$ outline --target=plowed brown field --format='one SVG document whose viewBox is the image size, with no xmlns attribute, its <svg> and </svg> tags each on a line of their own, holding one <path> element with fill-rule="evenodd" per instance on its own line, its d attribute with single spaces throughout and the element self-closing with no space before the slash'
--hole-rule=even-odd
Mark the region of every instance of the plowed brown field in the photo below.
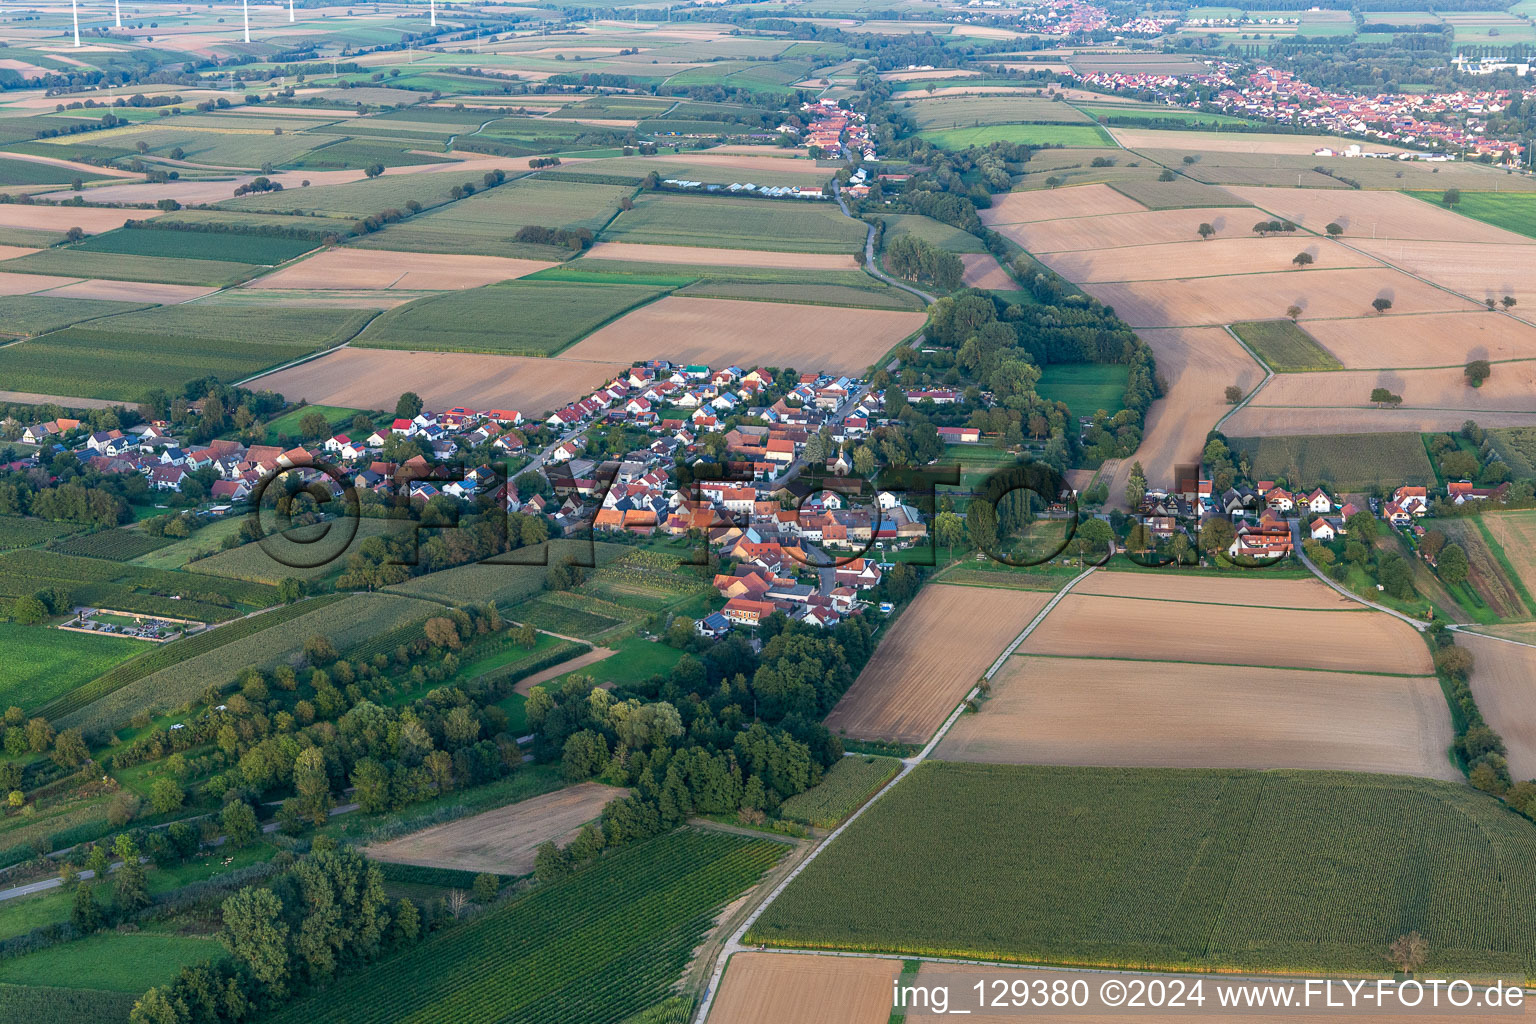
<svg viewBox="0 0 1536 1024">
<path fill-rule="evenodd" d="M 1016 291 L 1021 290 L 1019 285 L 998 262 L 994 256 L 986 253 L 967 253 L 959 256 L 964 266 L 963 284 L 967 287 L 1006 291 Z"/>
<path fill-rule="evenodd" d="M 1175 465 L 1199 462 L 1209 431 L 1230 407 L 1224 396 L 1225 387 L 1236 384 L 1245 394 L 1264 377 L 1261 368 L 1224 329 L 1213 327 L 1138 331 L 1156 355 L 1158 373 L 1170 383 L 1169 392 L 1148 409 L 1142 441 L 1134 457 L 1120 460 L 1110 481 L 1111 500 L 1121 502 L 1133 463 L 1140 461 L 1152 486 L 1172 486 Z"/>
<path fill-rule="evenodd" d="M 1074 586 L 1072 593 L 1228 605 L 1246 605 L 1266 608 L 1337 609 L 1352 610 L 1361 607 L 1315 579 L 1274 579 L 1261 569 L 1246 575 L 1220 576 L 1184 574 L 1148 570 L 1144 572 L 1098 571 Z"/>
<path fill-rule="evenodd" d="M 596 818 L 608 803 L 627 794 L 625 789 L 588 782 L 446 823 L 384 843 L 365 847 L 362 852 L 373 860 L 430 867 L 521 876 L 532 871 L 537 847 L 548 840 L 563 845 L 586 823 Z"/>
<path fill-rule="evenodd" d="M 1256 407 L 1249 405 L 1223 424 L 1223 432 L 1229 436 L 1240 437 L 1383 432 L 1421 432 L 1452 431 L 1460 428 L 1468 417 L 1465 410 L 1385 409 L 1300 409 L 1292 407 Z M 1485 427 L 1536 425 L 1536 413 L 1479 413 L 1476 418 L 1479 425 Z"/>
<path fill-rule="evenodd" d="M 1348 368 L 1397 368 L 1462 365 L 1475 359 L 1503 360 L 1536 358 L 1536 328 L 1510 316 L 1488 314 L 1484 309 L 1460 313 L 1434 313 L 1400 316 L 1307 321 L 1306 331 Z"/>
<path fill-rule="evenodd" d="M 893 979 L 901 973 L 902 961 L 887 959 L 743 952 L 732 957 L 707 1020 L 714 1024 L 885 1024 L 891 1013 Z"/>
<path fill-rule="evenodd" d="M 1487 722 L 1504 739 L 1511 776 L 1518 781 L 1536 777 L 1536 648 L 1496 639 L 1460 633 L 1457 642 L 1468 649 L 1474 657 L 1474 669 L 1470 684 L 1479 708 Z"/>
<path fill-rule="evenodd" d="M 1383 239 L 1379 240 L 1355 239 L 1353 246 L 1411 273 L 1480 301 L 1491 298 L 1497 301 L 1507 295 L 1515 298 L 1521 306 L 1536 305 L 1536 244 L 1510 245 L 1470 242 Z"/>
<path fill-rule="evenodd" d="M 1113 214 L 1146 212 L 1146 207 L 1106 185 L 1091 184 L 1051 190 L 1007 193 L 993 198 L 992 207 L 978 211 L 983 223 L 990 226 Z"/>
<path fill-rule="evenodd" d="M 80 227 L 89 235 L 119 228 L 129 219 L 148 220 L 161 215 L 159 211 L 128 210 L 88 207 L 62 207 L 40 203 L 26 204 L 0 204 L 0 227 L 36 230 L 54 230 L 63 232 L 74 226 Z M 97 194 L 94 190 L 91 198 L 96 199 Z"/>
<path fill-rule="evenodd" d="M 668 296 L 644 306 L 603 327 L 560 354 L 562 360 L 584 360 L 630 365 L 636 361 L 654 358 L 716 366 L 759 361 L 770 351 L 779 365 L 804 366 L 844 373 L 863 371 L 926 321 L 924 313 L 804 305 L 774 302 Z"/>
<path fill-rule="evenodd" d="M 1169 601 L 1161 602 L 1071 593 L 1064 598 L 1022 645 L 1021 653 L 1093 658 L 1114 658 L 1427 675 L 1432 669 L 1428 651 L 1411 626 L 1387 615 L 1366 611 L 1273 609 L 1239 606 L 1218 607 Z"/>
<path fill-rule="evenodd" d="M 1496 363 L 1491 376 L 1478 389 L 1468 386 L 1461 366 L 1402 370 L 1356 370 L 1279 374 L 1256 395 L 1250 407 L 1258 408 L 1276 407 L 1339 410 L 1357 407 L 1370 411 L 1370 392 L 1381 386 L 1402 397 L 1404 409 L 1453 410 L 1471 412 L 1536 412 L 1536 362 Z"/>
<path fill-rule="evenodd" d="M 915 744 L 925 742 L 975 684 L 979 676 L 1052 597 L 1047 593 L 932 584 L 902 613 L 859 676 L 825 720 L 834 734 Z"/>
<path fill-rule="evenodd" d="M 1041 258 L 1053 269 L 1072 282 L 1085 285 L 1098 282 L 1171 280 L 1215 273 L 1231 275 L 1283 272 L 1308 273 L 1316 270 L 1383 266 L 1370 256 L 1308 236 L 1292 237 L 1273 236 L 1266 238 L 1227 237 L 1204 241 L 1194 240 L 1092 251 L 1050 254 Z M 1307 271 L 1297 271 L 1291 261 L 1302 251 L 1312 256 L 1315 262 Z M 1223 282 L 1240 290 L 1242 282 Z"/>
<path fill-rule="evenodd" d="M 525 276 L 554 265 L 539 261 L 498 257 L 335 248 L 285 267 L 249 283 L 246 287 L 254 289 L 294 289 L 339 290 L 362 289 L 461 290 Z"/>
<path fill-rule="evenodd" d="M 1200 224 L 1209 223 L 1216 230 L 1213 238 L 1249 236 L 1258 212 L 1246 207 L 1187 210 L 1180 209 L 1121 213 L 1108 216 L 1086 216 L 1064 220 L 1051 220 L 1017 225 L 999 224 L 994 228 L 1034 254 L 1200 240 L 1197 231 Z M 1039 195 L 1043 193 L 1017 193 L 1016 195 Z M 1127 204 L 1133 201 L 1121 196 Z"/>
<path fill-rule="evenodd" d="M 390 407 L 405 389 L 417 392 L 429 408 L 447 408 L 457 405 L 516 409 L 532 419 L 604 384 L 632 364 L 628 360 L 605 363 L 540 358 L 441 352 L 416 352 L 344 348 L 303 364 L 260 377 L 249 386 L 277 391 L 292 400 L 365 409 Z"/>
<path fill-rule="evenodd" d="M 1067 765 L 1323 769 L 1408 774 L 1455 781 L 1460 775 L 1445 753 L 1454 738 L 1447 705 L 1435 678 L 1134 661 L 1017 657 L 994 679 L 992 695 L 977 714 L 961 716 L 935 752 L 946 760 Z M 1360 619 L 1362 615 L 1334 613 L 1338 618 Z"/>
<path fill-rule="evenodd" d="M 1529 238 L 1450 211 L 1399 192 L 1360 190 L 1322 190 L 1228 185 L 1226 189 L 1258 207 L 1320 234 L 1331 221 L 1344 227 L 1343 242 L 1389 238 L 1529 244 Z"/>
<path fill-rule="evenodd" d="M 1391 269 L 1339 269 L 1244 275 L 1239 278 L 1217 276 L 1131 284 L 1099 284 L 1092 289 L 1094 295 L 1114 310 L 1133 327 L 1216 325 L 1281 316 L 1292 303 L 1303 308 L 1302 318 L 1375 316 L 1371 303 L 1380 296 L 1393 302 L 1390 315 L 1474 309 L 1476 304 Z"/>
</svg>

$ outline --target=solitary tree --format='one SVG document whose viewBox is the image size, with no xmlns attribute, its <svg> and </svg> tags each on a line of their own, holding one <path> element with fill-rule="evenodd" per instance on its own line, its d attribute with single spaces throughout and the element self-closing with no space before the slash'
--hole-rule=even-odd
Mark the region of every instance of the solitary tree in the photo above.
<svg viewBox="0 0 1536 1024">
<path fill-rule="evenodd" d="M 1378 314 L 1382 314 L 1393 306 L 1392 300 L 1384 297 L 1378 297 L 1371 302 L 1373 308 Z"/>
<path fill-rule="evenodd" d="M 1304 251 L 1299 253 L 1292 259 L 1292 263 L 1298 268 L 1303 268 L 1314 263 L 1316 259 L 1309 253 Z"/>
<path fill-rule="evenodd" d="M 1391 397 L 1391 392 L 1386 387 L 1379 387 L 1372 389 L 1370 395 L 1370 401 L 1379 407 L 1389 401 Z"/>
<path fill-rule="evenodd" d="M 1203 241 L 1215 234 L 1215 228 L 1209 223 L 1201 223 L 1197 229 L 1197 231 Z"/>
<path fill-rule="evenodd" d="M 1236 384 L 1225 387 L 1225 398 L 1228 404 L 1235 404 L 1242 399 L 1242 391 Z"/>
<path fill-rule="evenodd" d="M 1505 295 L 1501 300 L 1503 307 L 1508 310 L 1514 307 L 1517 303 L 1515 298 L 1510 295 Z"/>
<path fill-rule="evenodd" d="M 1296 321 L 1303 312 L 1302 307 L 1296 304 L 1293 304 L 1287 307 L 1286 316 L 1293 321 Z"/>
<path fill-rule="evenodd" d="M 1443 196 L 1443 203 L 1448 206 L 1452 207 L 1461 201 L 1461 194 L 1458 188 L 1449 188 L 1444 191 Z"/>
<path fill-rule="evenodd" d="M 1469 563 L 1464 549 L 1456 544 L 1447 544 L 1438 556 L 1437 565 L 1441 578 L 1446 582 L 1454 586 L 1466 582 L 1469 574 Z"/>
<path fill-rule="evenodd" d="M 1491 296 L 1487 296 L 1484 301 L 1485 305 L 1489 311 L 1495 311 L 1496 307 L 1496 300 Z"/>
<path fill-rule="evenodd" d="M 1429 948 L 1427 940 L 1416 930 L 1400 936 L 1393 941 L 1389 949 L 1388 958 L 1403 974 L 1410 974 L 1422 967 L 1427 958 Z"/>
<path fill-rule="evenodd" d="M 1491 375 L 1491 365 L 1487 359 L 1478 359 L 1468 363 L 1463 371 L 1470 386 L 1478 387 Z"/>
<path fill-rule="evenodd" d="M 1328 236 L 1335 238 L 1343 234 L 1344 229 L 1342 225 L 1336 222 L 1331 222 L 1325 226 L 1325 230 Z"/>
<path fill-rule="evenodd" d="M 395 412 L 396 418 L 413 418 L 421 412 L 423 407 L 423 401 L 417 393 L 409 391 L 402 394 L 397 402 Z"/>
</svg>

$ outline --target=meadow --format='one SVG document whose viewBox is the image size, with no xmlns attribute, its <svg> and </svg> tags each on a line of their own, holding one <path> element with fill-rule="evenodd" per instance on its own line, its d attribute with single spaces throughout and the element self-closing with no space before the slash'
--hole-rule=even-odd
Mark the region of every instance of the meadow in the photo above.
<svg viewBox="0 0 1536 1024">
<path fill-rule="evenodd" d="M 1286 319 L 1242 322 L 1231 325 L 1231 329 L 1276 372 L 1297 372 L 1342 369 L 1342 364 L 1293 321 Z"/>
<path fill-rule="evenodd" d="M 789 885 L 745 937 L 751 943 L 1087 965 L 1383 973 L 1385 948 L 1400 934 L 1415 929 L 1428 938 L 1430 971 L 1505 972 L 1524 979 L 1536 965 L 1536 939 L 1521 924 L 1536 908 L 1536 879 L 1496 867 L 1536 855 L 1536 829 L 1497 802 L 1462 785 L 1399 777 L 1313 772 L 971 766 L 929 761 L 890 791 Z"/>
<path fill-rule="evenodd" d="M 121 229 L 90 237 L 71 248 L 76 251 L 148 257 L 205 260 L 261 265 L 274 265 L 296 257 L 315 247 L 315 242 L 250 234 L 198 232 L 143 227 Z"/>
<path fill-rule="evenodd" d="M 880 217 L 885 226 L 883 244 L 888 247 L 897 237 L 914 236 L 940 248 L 956 253 L 983 253 L 987 251 L 985 245 L 978 237 L 960 229 L 925 216 L 912 214 L 894 214 Z"/>
<path fill-rule="evenodd" d="M 1288 483 L 1326 486 L 1343 491 L 1358 491 L 1403 484 L 1434 485 L 1435 475 L 1418 433 L 1372 433 L 1280 436 L 1232 439 L 1231 446 L 1249 456 L 1254 479 L 1286 478 Z"/>
<path fill-rule="evenodd" d="M 808 204 L 797 200 L 733 199 L 699 196 L 653 194 L 635 203 L 634 208 L 621 214 L 605 231 L 606 239 L 625 242 L 819 253 L 856 253 L 867 234 L 862 224 L 844 217 L 833 203 Z"/>
<path fill-rule="evenodd" d="M 523 178 L 384 229 L 352 242 L 355 247 L 476 255 L 545 258 L 563 258 L 572 255 L 555 247 L 515 242 L 519 228 L 530 225 L 566 229 L 584 228 L 595 231 L 617 213 L 620 200 L 636 191 L 631 187 Z"/>
<path fill-rule="evenodd" d="M 352 342 L 360 347 L 551 356 L 618 316 L 665 293 L 666 289 L 639 285 L 574 283 L 542 281 L 514 281 L 434 296 L 386 311 Z"/>
<path fill-rule="evenodd" d="M 1099 409 L 1113 414 L 1123 409 L 1123 396 L 1128 377 L 1128 369 L 1124 364 L 1055 363 L 1044 366 L 1035 390 L 1042 399 L 1065 402 L 1070 414 L 1075 417 L 1092 417 Z"/>
<path fill-rule="evenodd" d="M 60 329 L 81 322 L 148 308 L 145 303 L 125 302 L 32 295 L 0 296 L 0 336 L 29 336 Z"/>
<path fill-rule="evenodd" d="M 1536 238 L 1536 195 L 1526 193 L 1462 191 L 1461 200 L 1450 208 L 1464 216 L 1528 236 Z M 1443 206 L 1444 192 L 1410 191 L 1408 195 Z"/>
<path fill-rule="evenodd" d="M 121 637 L 97 636 L 60 630 L 42 626 L 25 626 L 0 621 L 0 659 L 7 667 L 0 685 L 0 707 L 18 706 L 31 711 L 107 671 L 119 663 L 144 651 L 146 643 Z"/>
<path fill-rule="evenodd" d="M 27 956 L 0 961 L 0 982 L 47 986 L 77 986 L 138 994 L 152 985 L 168 983 L 182 966 L 220 957 L 224 951 L 217 942 L 207 937 L 192 937 L 146 931 L 122 934 L 108 931 L 76 941 L 62 943 Z"/>
<path fill-rule="evenodd" d="M 258 268 L 253 264 L 225 260 L 180 258 L 160 256 L 132 256 L 110 252 L 95 252 L 74 246 L 46 250 L 6 261 L 6 272 L 111 280 L 219 287 L 237 283 L 253 275 Z"/>
<path fill-rule="evenodd" d="M 1000 124 L 925 130 L 916 134 L 939 147 L 952 150 L 961 150 L 971 146 L 984 146 L 999 141 L 1023 145 L 1082 147 L 1112 147 L 1114 143 L 1106 131 L 1097 125 L 1019 124 Z"/>
<path fill-rule="evenodd" d="M 620 1020 L 665 998 L 721 907 L 747 889 L 790 848 L 786 844 L 710 831 L 682 830 L 615 851 L 563 881 L 539 887 L 526 897 L 499 905 L 466 924 L 446 929 L 406 952 L 347 975 L 316 994 L 271 1014 L 272 1024 L 382 1024 L 409 1016 L 425 1020 L 496 1021 L 500 1024 L 585 1024 L 597 1020 Z"/>
<path fill-rule="evenodd" d="M 374 314 L 347 309 L 201 306 L 195 304 L 145 310 L 66 330 L 0 349 L 0 374 L 12 388 L 36 393 L 135 401 L 156 387 L 179 393 L 186 381 L 213 374 L 228 383 L 352 338 Z M 145 359 L 145 352 L 154 352 L 155 359 Z"/>
</svg>

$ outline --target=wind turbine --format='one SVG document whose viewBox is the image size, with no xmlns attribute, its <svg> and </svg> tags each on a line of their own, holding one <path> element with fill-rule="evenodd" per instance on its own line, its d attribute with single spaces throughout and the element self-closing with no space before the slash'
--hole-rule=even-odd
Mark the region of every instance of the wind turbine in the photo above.
<svg viewBox="0 0 1536 1024">
<path fill-rule="evenodd" d="M 244 42 L 250 44 L 249 0 L 243 0 L 244 30 Z"/>
<path fill-rule="evenodd" d="M 295 22 L 294 0 L 289 0 L 289 23 L 291 24 Z"/>
<path fill-rule="evenodd" d="M 431 27 L 435 28 L 437 24 L 436 17 L 436 0 L 431 0 L 431 22 L 430 20 Z"/>
<path fill-rule="evenodd" d="M 78 0 L 72 0 L 72 10 L 74 37 L 74 47 L 78 49 L 81 45 L 79 30 L 78 11 Z"/>
<path fill-rule="evenodd" d="M 122 27 L 121 21 L 120 4 L 120 0 L 114 0 L 114 15 L 115 23 L 114 27 L 118 28 Z"/>
</svg>

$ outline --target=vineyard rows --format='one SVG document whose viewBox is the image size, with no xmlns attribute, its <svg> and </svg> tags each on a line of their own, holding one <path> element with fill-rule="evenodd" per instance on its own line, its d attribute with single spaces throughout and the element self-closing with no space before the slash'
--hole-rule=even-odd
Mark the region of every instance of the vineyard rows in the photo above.
<svg viewBox="0 0 1536 1024">
<path fill-rule="evenodd" d="M 536 889 L 531 895 L 442 933 L 402 955 L 351 976 L 272 1017 L 270 1024 L 438 1024 L 613 1024 L 665 998 L 720 908 L 746 890 L 788 849 L 780 843 L 717 832 L 684 829 L 611 853 L 568 879 Z"/>
</svg>

